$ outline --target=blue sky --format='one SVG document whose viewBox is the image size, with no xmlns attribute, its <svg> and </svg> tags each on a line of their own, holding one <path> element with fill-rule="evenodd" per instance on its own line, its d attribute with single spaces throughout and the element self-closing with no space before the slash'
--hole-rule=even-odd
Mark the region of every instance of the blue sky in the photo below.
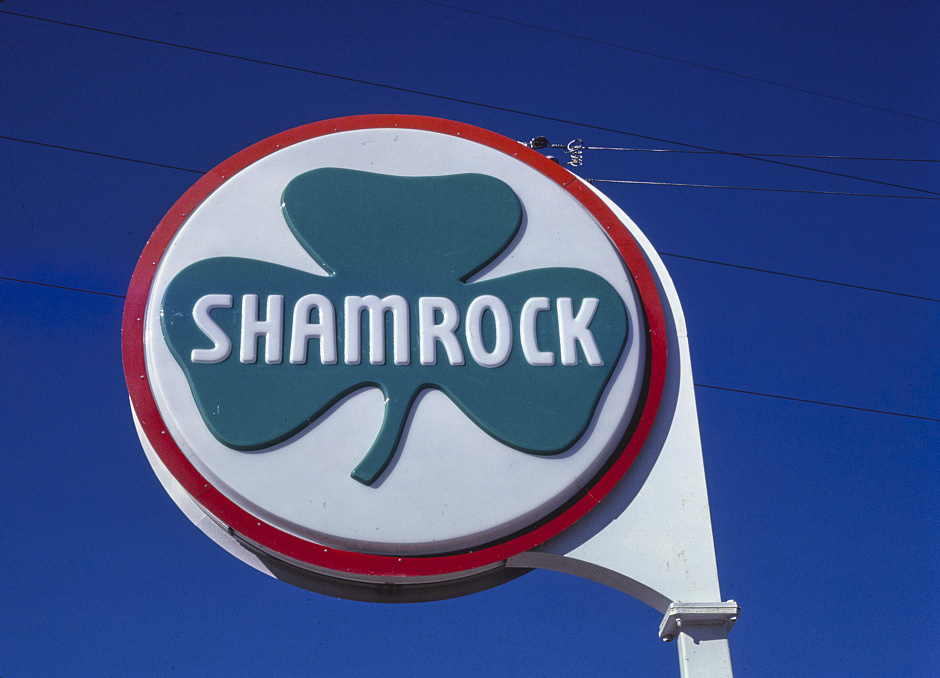
<svg viewBox="0 0 940 678">
<path fill-rule="evenodd" d="M 74 675 L 679 675 L 675 649 L 656 638 L 661 614 L 615 591 L 565 575 L 537 571 L 491 591 L 437 603 L 385 606 L 331 599 L 267 578 L 229 556 L 194 528 L 166 496 L 147 464 L 132 423 L 121 363 L 120 324 L 124 296 L 138 255 L 161 217 L 201 173 L 257 140 L 304 123 L 352 114 L 409 113 L 456 119 L 523 141 L 542 134 L 556 144 L 582 137 L 586 146 L 876 158 L 864 160 L 587 150 L 581 178 L 731 186 L 784 191 L 597 183 L 643 229 L 670 269 L 687 318 L 722 594 L 742 604 L 742 618 L 729 637 L 735 671 L 741 676 L 929 676 L 940 660 L 940 645 L 929 637 L 938 617 L 940 442 L 940 232 L 937 227 L 940 190 L 940 7 L 936 3 L 546 2 L 251 3 L 247 2 L 76 3 L 0 2 L 0 234 L 0 498 L 0 676 Z"/>
</svg>

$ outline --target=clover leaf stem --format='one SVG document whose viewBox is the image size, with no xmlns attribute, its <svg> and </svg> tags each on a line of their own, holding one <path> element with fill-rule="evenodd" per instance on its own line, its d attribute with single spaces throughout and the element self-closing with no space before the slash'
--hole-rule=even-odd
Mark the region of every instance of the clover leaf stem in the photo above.
<svg viewBox="0 0 940 678">
<path fill-rule="evenodd" d="M 413 398 L 403 398 L 386 395 L 386 400 L 384 420 L 379 434 L 366 455 L 352 473 L 351 477 L 365 485 L 370 486 L 381 476 L 393 458 L 398 447 L 411 406 Z"/>
</svg>

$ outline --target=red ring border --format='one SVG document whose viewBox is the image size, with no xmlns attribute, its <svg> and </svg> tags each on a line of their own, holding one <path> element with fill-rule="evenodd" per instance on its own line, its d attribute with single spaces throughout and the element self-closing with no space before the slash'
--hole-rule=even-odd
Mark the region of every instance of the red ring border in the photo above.
<svg viewBox="0 0 940 678">
<path fill-rule="evenodd" d="M 144 249 L 133 274 L 126 298 L 122 328 L 122 348 L 125 376 L 133 408 L 144 433 L 167 469 L 200 505 L 222 523 L 270 552 L 317 569 L 343 574 L 401 578 L 451 575 L 488 566 L 530 549 L 561 533 L 589 512 L 617 485 L 642 449 L 658 412 L 666 376 L 667 342 L 665 318 L 655 278 L 639 246 L 622 223 L 597 194 L 561 166 L 517 142 L 490 131 L 459 122 L 422 116 L 381 114 L 344 117 L 308 124 L 279 133 L 244 149 L 208 172 L 183 194 L 158 225 Z M 603 474 L 560 514 L 496 543 L 456 554 L 419 556 L 388 556 L 331 548 L 278 529 L 246 511 L 216 489 L 195 469 L 170 435 L 155 402 L 146 370 L 143 330 L 146 306 L 155 273 L 166 249 L 191 213 L 232 175 L 264 157 L 293 144 L 329 134 L 372 128 L 403 128 L 442 133 L 474 141 L 519 159 L 561 185 L 600 222 L 631 272 L 645 312 L 650 340 L 647 395 L 633 433 L 618 457 Z"/>
</svg>

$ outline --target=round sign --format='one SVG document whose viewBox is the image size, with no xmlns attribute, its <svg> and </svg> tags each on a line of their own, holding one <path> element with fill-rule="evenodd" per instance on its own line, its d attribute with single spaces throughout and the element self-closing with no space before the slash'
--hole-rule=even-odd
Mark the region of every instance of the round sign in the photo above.
<svg viewBox="0 0 940 678">
<path fill-rule="evenodd" d="M 461 123 L 414 116 L 379 115 L 337 119 L 296 128 L 257 143 L 211 170 L 182 197 L 156 228 L 133 275 L 125 309 L 123 345 L 126 377 L 143 444 L 160 474 L 169 474 L 201 511 L 245 547 L 278 564 L 357 585 L 368 584 L 424 585 L 494 571 L 506 559 L 556 536 L 593 508 L 619 481 L 642 447 L 659 405 L 665 375 L 666 335 L 657 285 L 635 240 L 595 191 L 549 159 L 507 138 Z"/>
</svg>

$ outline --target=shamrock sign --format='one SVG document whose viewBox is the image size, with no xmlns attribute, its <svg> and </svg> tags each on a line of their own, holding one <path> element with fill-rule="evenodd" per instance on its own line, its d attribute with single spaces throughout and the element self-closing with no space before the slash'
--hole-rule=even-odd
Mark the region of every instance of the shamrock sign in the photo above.
<svg viewBox="0 0 940 678">
<path fill-rule="evenodd" d="M 243 453 L 262 453 L 302 432 L 348 395 L 364 388 L 380 388 L 386 403 L 380 432 L 350 475 L 364 485 L 373 485 L 394 458 L 418 394 L 427 388 L 440 390 L 487 435 L 525 454 L 551 456 L 565 452 L 585 433 L 628 338 L 627 315 L 618 292 L 601 276 L 578 268 L 539 268 L 476 281 L 474 277 L 512 244 L 524 222 L 523 208 L 510 186 L 488 175 L 401 176 L 323 167 L 295 176 L 282 191 L 282 214 L 295 239 L 327 274 L 318 275 L 269 262 L 234 256 L 201 259 L 175 275 L 162 298 L 161 321 L 166 342 L 185 375 L 204 424 L 223 445 Z"/>
</svg>

